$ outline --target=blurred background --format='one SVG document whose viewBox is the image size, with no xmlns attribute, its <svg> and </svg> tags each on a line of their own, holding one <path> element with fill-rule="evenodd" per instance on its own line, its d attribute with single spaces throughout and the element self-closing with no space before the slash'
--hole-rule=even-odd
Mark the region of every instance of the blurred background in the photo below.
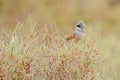
<svg viewBox="0 0 120 80">
<path fill-rule="evenodd" d="M 0 29 L 6 29 L 13 30 L 16 26 L 18 22 L 25 22 L 25 24 L 24 29 L 27 30 L 30 26 L 28 20 L 28 18 L 31 18 L 31 22 L 37 22 L 37 26 L 40 30 L 40 27 L 45 25 L 46 23 L 55 24 L 59 27 L 60 30 L 67 34 L 73 31 L 75 23 L 79 20 L 84 20 L 87 26 L 87 34 L 91 40 L 94 39 L 99 42 L 98 45 L 98 46 L 102 48 L 102 52 L 105 54 L 110 54 L 110 55 L 107 59 L 105 64 L 105 68 L 106 72 L 105 76 L 111 78 L 108 80 L 119 80 L 120 78 L 119 76 L 120 72 L 120 27 L 120 0 L 0 0 Z"/>
</svg>

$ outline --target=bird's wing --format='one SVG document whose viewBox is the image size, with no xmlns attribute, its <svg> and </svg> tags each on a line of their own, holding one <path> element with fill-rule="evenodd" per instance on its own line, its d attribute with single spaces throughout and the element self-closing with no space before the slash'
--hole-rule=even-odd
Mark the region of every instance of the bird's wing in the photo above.
<svg viewBox="0 0 120 80">
<path fill-rule="evenodd" d="M 75 38 L 75 33 L 71 34 L 70 34 L 66 36 L 66 39 L 67 41 Z"/>
</svg>

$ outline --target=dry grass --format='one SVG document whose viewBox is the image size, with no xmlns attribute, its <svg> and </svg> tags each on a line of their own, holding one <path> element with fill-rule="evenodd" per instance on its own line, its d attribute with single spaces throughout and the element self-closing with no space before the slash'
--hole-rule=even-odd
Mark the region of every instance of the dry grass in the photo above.
<svg viewBox="0 0 120 80">
<path fill-rule="evenodd" d="M 34 24 L 26 35 L 23 35 L 21 30 L 24 25 L 21 23 L 19 23 L 14 31 L 15 32 L 11 32 L 7 33 L 3 32 L 1 37 L 0 40 L 1 45 L 0 46 L 0 80 L 47 80 L 103 80 L 103 72 L 101 68 L 100 68 L 103 63 L 102 58 L 102 57 L 99 50 L 96 46 L 97 46 L 95 42 L 96 41 L 90 41 L 86 39 L 78 43 L 73 43 L 73 41 L 68 42 L 64 40 L 64 37 L 60 35 L 63 34 L 56 29 L 54 29 L 54 33 L 52 33 L 50 34 L 48 29 L 45 27 L 46 28 L 41 28 L 41 31 L 40 32 L 36 32 L 34 27 L 36 26 Z"/>
<path fill-rule="evenodd" d="M 22 79 L 28 79 L 26 78 L 33 79 L 44 80 L 52 78 L 53 80 L 62 78 L 61 79 L 65 78 L 74 80 L 82 78 L 85 73 L 86 78 L 94 76 L 93 80 L 98 80 L 103 74 L 104 80 L 120 80 L 120 57 L 119 59 L 120 53 L 120 42 L 119 44 L 120 38 L 119 36 L 120 32 L 120 7 L 119 3 L 111 3 L 111 1 L 120 1 L 118 0 L 90 0 L 92 1 L 86 0 L 34 0 L 0 0 L 0 71 L 0 78 L 5 80 L 9 79 L 13 80 Z M 75 24 L 80 18 L 87 24 L 86 31 L 86 38 L 81 42 L 77 44 L 72 41 L 68 42 L 64 40 L 64 34 L 70 33 L 73 29 Z M 91 73 L 86 71 L 85 63 L 87 63 L 86 56 L 87 54 L 89 63 L 88 68 L 94 71 Z M 58 25 L 57 27 L 50 24 L 45 26 L 48 28 L 40 28 L 46 23 L 54 23 Z M 102 60 L 108 56 L 104 56 L 110 54 L 103 66 Z M 79 63 L 81 67 L 79 70 L 77 67 L 78 63 Z M 32 23 L 36 22 L 35 21 L 39 23 L 37 25 Z M 9 29 L 2 32 L 3 29 Z M 23 24 L 18 22 L 24 22 Z M 98 53 L 95 57 L 95 55 L 98 51 Z M 37 27 L 34 29 L 35 25 Z M 17 28 L 14 30 L 15 26 Z M 16 25 L 17 22 L 19 23 Z M 59 28 L 60 29 L 54 29 Z M 62 32 L 59 31 L 62 30 Z M 96 52 L 93 51 L 96 50 Z"/>
</svg>

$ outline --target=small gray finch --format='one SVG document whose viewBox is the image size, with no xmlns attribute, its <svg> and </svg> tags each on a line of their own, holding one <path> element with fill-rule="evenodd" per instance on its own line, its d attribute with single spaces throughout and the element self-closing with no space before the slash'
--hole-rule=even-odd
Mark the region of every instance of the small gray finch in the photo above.
<svg viewBox="0 0 120 80">
<path fill-rule="evenodd" d="M 72 39 L 76 40 L 74 41 L 77 42 L 83 39 L 85 35 L 85 27 L 86 27 L 85 23 L 81 20 L 78 22 L 77 22 L 75 26 L 76 26 L 76 29 L 74 33 L 73 31 L 73 33 L 66 36 L 66 40 L 68 41 Z"/>
</svg>

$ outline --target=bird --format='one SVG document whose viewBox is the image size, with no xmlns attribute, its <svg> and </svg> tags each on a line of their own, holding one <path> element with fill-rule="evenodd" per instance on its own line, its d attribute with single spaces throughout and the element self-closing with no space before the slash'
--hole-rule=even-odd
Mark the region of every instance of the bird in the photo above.
<svg viewBox="0 0 120 80">
<path fill-rule="evenodd" d="M 84 21 L 81 20 L 77 22 L 75 26 L 76 28 L 74 32 L 70 34 L 67 35 L 65 39 L 66 40 L 68 41 L 74 39 L 75 42 L 79 42 L 80 41 L 84 38 L 85 34 L 85 30 L 86 26 L 84 22 Z"/>
</svg>

